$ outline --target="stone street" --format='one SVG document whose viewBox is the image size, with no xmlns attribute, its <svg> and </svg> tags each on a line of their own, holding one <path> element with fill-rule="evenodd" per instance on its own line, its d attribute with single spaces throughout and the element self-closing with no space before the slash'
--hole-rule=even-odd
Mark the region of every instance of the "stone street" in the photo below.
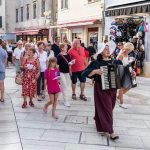
<svg viewBox="0 0 150 150">
<path fill-rule="evenodd" d="M 44 104 L 48 98 L 42 102 L 34 101 L 35 105 L 35 108 L 31 108 L 23 109 L 21 107 L 23 100 L 21 96 L 21 86 L 15 84 L 15 72 L 13 67 L 9 67 L 7 70 L 7 76 L 5 81 L 6 89 L 5 103 L 0 103 L 0 150 L 58 150 L 137 150 L 150 150 L 150 82 L 150 78 L 146 78 L 140 77 L 137 78 L 138 86 L 137 88 L 131 90 L 125 97 L 125 102 L 129 108 L 127 110 L 121 109 L 117 103 L 114 112 L 114 126 L 116 133 L 121 137 L 117 142 L 108 141 L 107 138 L 102 136 L 96 132 L 95 124 L 93 119 L 94 113 L 93 92 L 93 88 L 88 82 L 86 88 L 86 94 L 88 97 L 88 102 L 84 102 L 80 100 L 72 101 L 70 96 L 71 107 L 67 108 L 63 105 L 62 96 L 60 95 L 58 104 L 57 108 L 57 112 L 59 116 L 59 120 L 55 121 L 51 118 L 51 114 L 50 107 L 48 114 L 44 114 L 42 110 Z"/>
</svg>

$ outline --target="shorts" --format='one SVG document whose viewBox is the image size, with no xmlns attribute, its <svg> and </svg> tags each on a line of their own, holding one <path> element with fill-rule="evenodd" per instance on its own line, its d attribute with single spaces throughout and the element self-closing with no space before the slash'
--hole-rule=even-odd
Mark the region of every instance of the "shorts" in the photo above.
<svg viewBox="0 0 150 150">
<path fill-rule="evenodd" d="M 73 72 L 71 77 L 72 83 L 72 84 L 76 84 L 77 82 L 77 80 L 78 78 L 81 83 L 85 83 L 86 81 L 86 77 L 82 76 L 82 72 L 84 71 L 80 71 L 78 72 Z"/>
<path fill-rule="evenodd" d="M 0 72 L 0 80 L 2 80 L 2 82 L 5 78 L 5 72 Z"/>
</svg>

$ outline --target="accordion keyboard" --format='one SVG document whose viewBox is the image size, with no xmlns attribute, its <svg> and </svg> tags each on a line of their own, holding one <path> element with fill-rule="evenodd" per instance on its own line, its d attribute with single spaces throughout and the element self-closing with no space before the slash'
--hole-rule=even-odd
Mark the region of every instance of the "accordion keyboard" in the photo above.
<svg viewBox="0 0 150 150">
<path fill-rule="evenodd" d="M 110 89 L 108 75 L 108 67 L 107 66 L 103 66 L 99 68 L 103 71 L 103 74 L 101 75 L 102 89 L 103 90 L 105 90 Z"/>
</svg>

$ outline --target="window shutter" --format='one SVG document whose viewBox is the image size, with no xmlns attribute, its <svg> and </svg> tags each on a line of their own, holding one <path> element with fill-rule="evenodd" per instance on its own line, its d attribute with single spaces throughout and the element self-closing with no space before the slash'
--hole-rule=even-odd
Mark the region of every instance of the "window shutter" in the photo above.
<svg viewBox="0 0 150 150">
<path fill-rule="evenodd" d="M 2 16 L 0 16 L 0 28 L 2 28 Z"/>
</svg>

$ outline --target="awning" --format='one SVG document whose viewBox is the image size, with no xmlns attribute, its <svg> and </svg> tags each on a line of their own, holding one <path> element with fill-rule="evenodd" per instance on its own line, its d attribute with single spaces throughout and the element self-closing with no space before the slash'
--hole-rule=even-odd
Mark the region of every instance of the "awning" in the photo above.
<svg viewBox="0 0 150 150">
<path fill-rule="evenodd" d="M 50 26 L 50 28 L 67 28 L 77 26 L 84 26 L 89 25 L 96 24 L 100 23 L 100 20 L 84 20 L 84 21 L 70 22 L 65 23 L 56 25 L 57 26 Z"/>
<path fill-rule="evenodd" d="M 38 34 L 39 30 L 35 29 L 36 30 L 29 30 L 15 31 L 14 34 L 17 35 L 34 35 Z"/>
<path fill-rule="evenodd" d="M 136 14 L 141 13 L 150 13 L 150 2 L 135 2 L 137 3 L 128 4 L 117 6 L 108 7 L 106 11 L 106 17 L 113 16 L 128 15 Z"/>
<path fill-rule="evenodd" d="M 39 34 L 44 35 L 48 35 L 49 34 L 49 30 L 47 29 L 33 29 L 31 30 L 27 29 L 25 30 L 18 30 L 17 32 L 17 30 L 13 33 L 16 35 L 38 35 Z"/>
</svg>

